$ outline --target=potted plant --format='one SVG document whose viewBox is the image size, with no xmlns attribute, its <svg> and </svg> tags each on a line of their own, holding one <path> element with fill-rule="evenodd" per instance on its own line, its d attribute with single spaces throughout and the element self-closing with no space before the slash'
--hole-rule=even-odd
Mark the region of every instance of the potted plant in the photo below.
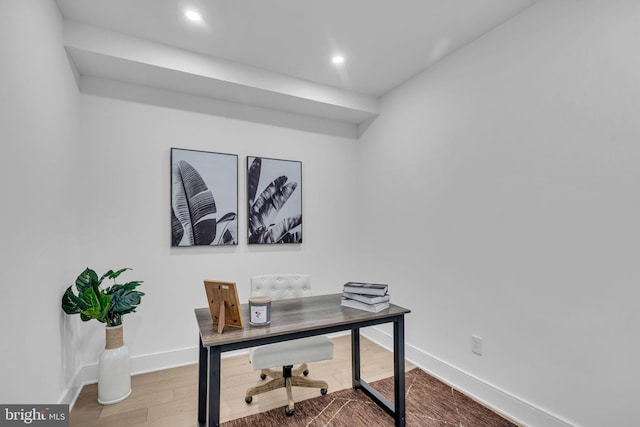
<svg viewBox="0 0 640 427">
<path fill-rule="evenodd" d="M 94 319 L 106 325 L 106 341 L 105 348 L 99 359 L 98 386 L 98 402 L 102 404 L 112 404 L 123 400 L 131 394 L 131 384 L 128 347 L 124 345 L 122 319 L 124 315 L 135 311 L 136 307 L 141 303 L 141 297 L 145 294 L 135 289 L 143 283 L 139 281 L 133 281 L 122 284 L 116 283 L 116 279 L 125 271 L 131 268 L 124 268 L 116 271 L 110 270 L 99 278 L 94 270 L 87 268 L 76 278 L 75 286 L 78 294 L 74 294 L 72 286 L 68 287 L 63 295 L 61 304 L 64 312 L 68 314 L 80 314 L 81 321 L 87 321 Z M 104 278 L 113 280 L 113 284 L 106 288 L 101 287 Z"/>
</svg>

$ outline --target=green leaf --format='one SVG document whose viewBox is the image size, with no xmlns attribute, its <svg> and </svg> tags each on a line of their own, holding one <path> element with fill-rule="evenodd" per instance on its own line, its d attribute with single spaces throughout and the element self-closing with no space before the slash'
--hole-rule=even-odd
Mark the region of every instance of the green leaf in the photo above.
<svg viewBox="0 0 640 427">
<path fill-rule="evenodd" d="M 79 314 L 82 321 L 95 319 L 110 326 L 115 326 L 121 324 L 123 314 L 134 312 L 144 293 L 135 290 L 143 281 L 133 281 L 123 284 L 117 284 L 105 289 L 101 289 L 100 285 L 105 277 L 114 280 L 122 273 L 131 268 L 124 268 L 116 271 L 110 270 L 99 279 L 94 270 L 87 268 L 76 278 L 76 286 L 79 295 L 74 294 L 72 287 L 68 287 L 62 297 L 61 304 L 63 311 L 68 314 Z"/>
<path fill-rule="evenodd" d="M 113 307 L 113 312 L 123 314 L 135 311 L 135 309 L 141 302 L 141 297 L 145 294 L 134 289 L 143 283 L 139 281 L 133 281 L 117 287 L 112 287 L 111 292 Z"/>
<path fill-rule="evenodd" d="M 135 311 L 135 309 L 141 302 L 141 298 L 144 294 L 140 292 L 136 291 L 122 291 L 112 295 L 114 303 L 113 311 L 117 313 L 124 314 Z"/>
<path fill-rule="evenodd" d="M 132 290 L 139 286 L 144 282 L 141 281 L 132 281 L 125 284 L 116 284 L 110 287 L 105 289 L 104 292 L 106 294 L 113 294 L 121 290 L 121 289 L 128 290 Z"/>
<path fill-rule="evenodd" d="M 120 274 L 124 272 L 124 271 L 131 270 L 131 268 L 123 268 L 115 272 L 112 270 L 110 270 L 103 275 L 102 278 L 107 278 L 115 280 Z"/>
<path fill-rule="evenodd" d="M 112 297 L 109 295 L 103 294 L 101 293 L 99 297 L 100 300 L 101 310 L 100 318 L 98 320 L 102 322 L 108 317 L 109 312 L 112 308 Z"/>
<path fill-rule="evenodd" d="M 67 289 L 63 295 L 62 300 L 62 308 L 65 313 L 70 314 L 76 314 L 80 313 L 87 308 L 87 304 L 81 299 L 74 294 L 70 285 Z"/>
<path fill-rule="evenodd" d="M 99 279 L 95 271 L 87 267 L 76 279 L 76 288 L 79 294 L 83 294 L 88 288 L 93 287 L 97 287 L 101 283 L 101 279 Z"/>
<path fill-rule="evenodd" d="M 86 308 L 82 310 L 82 313 L 88 316 L 99 320 L 103 318 L 103 300 L 100 293 L 96 293 L 95 288 L 92 287 L 88 289 L 80 295 L 80 299 L 86 304 Z"/>
</svg>

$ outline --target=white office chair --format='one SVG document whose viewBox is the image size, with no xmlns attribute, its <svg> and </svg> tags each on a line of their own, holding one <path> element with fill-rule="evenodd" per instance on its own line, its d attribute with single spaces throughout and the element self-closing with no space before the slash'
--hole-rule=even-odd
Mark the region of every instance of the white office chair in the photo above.
<svg viewBox="0 0 640 427">
<path fill-rule="evenodd" d="M 324 335 L 305 338 L 266 345 L 252 349 L 250 353 L 250 360 L 254 370 L 261 370 L 260 378 L 264 380 L 267 376 L 273 378 L 267 383 L 248 389 L 245 396 L 245 403 L 250 404 L 254 395 L 284 387 L 287 393 L 288 405 L 285 409 L 285 413 L 290 416 L 294 414 L 294 404 L 292 393 L 292 386 L 320 388 L 323 395 L 327 393 L 328 385 L 326 381 L 313 380 L 305 378 L 309 373 L 307 363 L 333 358 L 333 343 Z M 251 277 L 251 297 L 267 296 L 274 300 L 311 296 L 310 280 L 308 275 L 296 274 L 273 274 L 255 276 Z M 281 370 L 270 369 L 281 366 Z M 294 369 L 293 365 L 301 365 Z"/>
</svg>

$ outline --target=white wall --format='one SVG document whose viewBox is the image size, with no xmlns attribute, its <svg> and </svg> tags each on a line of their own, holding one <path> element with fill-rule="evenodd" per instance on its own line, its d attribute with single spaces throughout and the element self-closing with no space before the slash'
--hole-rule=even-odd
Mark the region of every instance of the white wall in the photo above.
<svg viewBox="0 0 640 427">
<path fill-rule="evenodd" d="M 640 148 L 640 55 L 640 3 L 629 0 L 604 1 L 546 0 L 393 91 L 383 99 L 381 115 L 365 130 L 361 139 L 360 248 L 362 268 L 374 279 L 389 281 L 393 300 L 414 310 L 407 323 L 407 343 L 467 374 L 571 423 L 584 426 L 631 426 L 640 424 L 640 416 L 635 408 L 640 370 L 637 363 L 639 311 L 640 199 L 638 195 Z M 476 356 L 469 351 L 472 333 L 484 338 L 484 355 Z"/>
<path fill-rule="evenodd" d="M 145 297 L 137 313 L 125 316 L 125 339 L 131 350 L 134 372 L 196 361 L 197 331 L 193 309 L 206 305 L 203 278 L 237 281 L 241 299 L 247 299 L 250 275 L 271 272 L 309 272 L 316 294 L 340 292 L 342 282 L 356 270 L 353 255 L 356 229 L 355 199 L 357 144 L 355 140 L 87 95 L 79 96 L 73 74 L 63 48 L 61 18 L 54 2 L 43 0 L 0 1 L 0 137 L 3 147 L 4 168 L 0 168 L 3 185 L 3 232 L 0 311 L 3 342 L 0 367 L 0 403 L 72 402 L 83 381 L 95 379 L 95 364 L 104 342 L 103 325 L 64 315 L 60 308 L 61 295 L 84 267 L 91 266 L 101 273 L 110 268 L 133 267 L 123 278 L 144 280 Z M 239 204 L 241 244 L 226 248 L 170 248 L 170 196 L 170 146 L 239 154 Z M 272 247 L 246 246 L 245 167 L 247 155 L 300 160 L 303 166 L 304 244 Z M 29 26 L 15 17 L 30 17 Z"/>
<path fill-rule="evenodd" d="M 77 169 L 79 154 L 77 142 L 78 116 L 76 84 L 62 45 L 62 21 L 55 3 L 47 0 L 2 0 L 0 4 L 0 139 L 2 146 L 0 177 L 2 188 L 2 202 L 0 212 L 2 231 L 0 282 L 0 327 L 3 344 L 0 359 L 0 403 L 56 403 L 68 386 L 76 367 L 75 337 L 69 332 L 69 322 L 60 310 L 60 298 L 76 266 L 74 260 L 78 246 L 76 198 L 79 194 L 74 183 L 81 179 Z"/>
<path fill-rule="evenodd" d="M 240 300 L 249 298 L 249 276 L 260 273 L 301 272 L 310 274 L 315 294 L 340 292 L 345 278 L 353 277 L 356 224 L 355 207 L 357 142 L 353 139 L 321 135 L 260 124 L 83 94 L 80 98 L 82 155 L 85 177 L 83 191 L 87 210 L 82 222 L 82 239 L 85 249 L 76 264 L 79 270 L 88 265 L 102 272 L 110 268 L 133 267 L 122 278 L 145 280 L 140 290 L 146 293 L 137 313 L 125 316 L 125 340 L 131 349 L 134 371 L 156 368 L 155 364 L 196 362 L 198 337 L 193 308 L 207 306 L 203 279 L 216 279 L 238 282 Z M 237 154 L 239 158 L 239 245 L 232 247 L 171 248 L 170 231 L 170 147 Z M 248 155 L 302 161 L 303 241 L 302 245 L 246 245 L 246 159 Z M 95 364 L 104 339 L 100 325 L 82 324 L 81 329 L 83 344 L 82 363 L 88 365 Z"/>
<path fill-rule="evenodd" d="M 635 117 L 640 101 L 637 47 L 640 43 L 640 5 L 631 0 L 602 1 L 546 0 L 387 95 L 380 115 L 358 141 L 85 95 L 79 97 L 62 47 L 61 20 L 53 2 L 42 0 L 8 0 L 0 2 L 0 140 L 3 146 L 3 233 L 0 306 L 3 342 L 0 384 L 0 403 L 68 401 L 77 383 L 76 366 L 94 363 L 104 340 L 100 326 L 64 316 L 59 307 L 60 295 L 87 264 L 100 271 L 125 265 L 135 269 L 124 277 L 143 279 L 146 295 L 138 313 L 125 317 L 125 335 L 138 369 L 150 367 L 155 354 L 160 363 L 195 356 L 196 332 L 192 308 L 203 305 L 203 277 L 237 281 L 244 300 L 250 274 L 273 271 L 302 271 L 311 273 L 317 293 L 337 292 L 345 279 L 389 281 L 394 302 L 413 309 L 407 320 L 407 347 L 448 363 L 453 368 L 578 426 L 638 425 L 640 417 L 633 412 L 635 385 L 640 379 L 640 370 L 633 361 L 640 348 L 637 338 L 638 254 L 640 204 L 637 194 L 640 125 Z M 272 248 L 248 247 L 244 238 L 236 248 L 169 248 L 169 148 L 173 146 L 239 154 L 241 231 L 245 217 L 243 172 L 246 154 L 303 161 L 305 244 Z M 470 334 L 484 337 L 484 356 L 470 353 Z M 29 16 L 29 26 L 15 16 Z"/>
</svg>

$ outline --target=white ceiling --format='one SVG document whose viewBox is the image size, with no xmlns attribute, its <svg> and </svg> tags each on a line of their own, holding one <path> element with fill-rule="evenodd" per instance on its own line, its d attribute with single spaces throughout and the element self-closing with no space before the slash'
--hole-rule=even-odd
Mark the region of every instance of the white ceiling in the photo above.
<svg viewBox="0 0 640 427">
<path fill-rule="evenodd" d="M 76 26 L 66 36 L 66 47 L 81 74 L 122 81 L 135 65 L 146 64 L 153 69 L 140 70 L 139 78 L 132 78 L 127 82 L 135 84 L 161 70 L 164 77 L 149 85 L 181 91 L 176 65 L 160 64 L 160 47 L 175 55 L 178 47 L 202 63 L 208 62 L 209 73 L 186 68 L 182 73 L 204 77 L 204 81 L 231 82 L 232 86 L 255 87 L 262 91 L 283 93 L 283 87 L 300 89 L 309 86 L 294 97 L 308 100 L 307 89 L 327 88 L 342 96 L 337 116 L 349 109 L 364 112 L 351 118 L 346 114 L 346 122 L 358 123 L 375 113 L 376 108 L 361 105 L 379 97 L 449 54 L 501 24 L 533 4 L 538 0 L 205 0 L 56 0 L 68 26 Z M 199 10 L 204 18 L 203 23 L 195 24 L 184 19 L 183 12 L 190 7 Z M 218 70 L 223 67 L 232 75 L 244 74 L 245 78 L 242 82 L 222 77 Z M 159 56 L 154 63 L 148 58 L 139 61 L 135 56 L 156 49 Z M 341 53 L 347 60 L 337 67 L 329 61 L 334 53 Z M 221 85 L 215 84 L 205 91 L 205 95 L 213 98 Z M 258 100 L 255 105 L 268 108 L 269 101 Z M 129 50 L 129 56 L 115 52 L 117 47 Z M 312 99 L 329 106 L 333 101 Z M 223 93 L 222 99 L 237 101 Z M 136 54 L 133 47 L 137 42 L 139 48 Z M 116 36 L 128 36 L 115 42 Z M 352 95 L 353 101 L 343 101 Z M 242 99 L 252 101 L 244 94 Z"/>
</svg>

